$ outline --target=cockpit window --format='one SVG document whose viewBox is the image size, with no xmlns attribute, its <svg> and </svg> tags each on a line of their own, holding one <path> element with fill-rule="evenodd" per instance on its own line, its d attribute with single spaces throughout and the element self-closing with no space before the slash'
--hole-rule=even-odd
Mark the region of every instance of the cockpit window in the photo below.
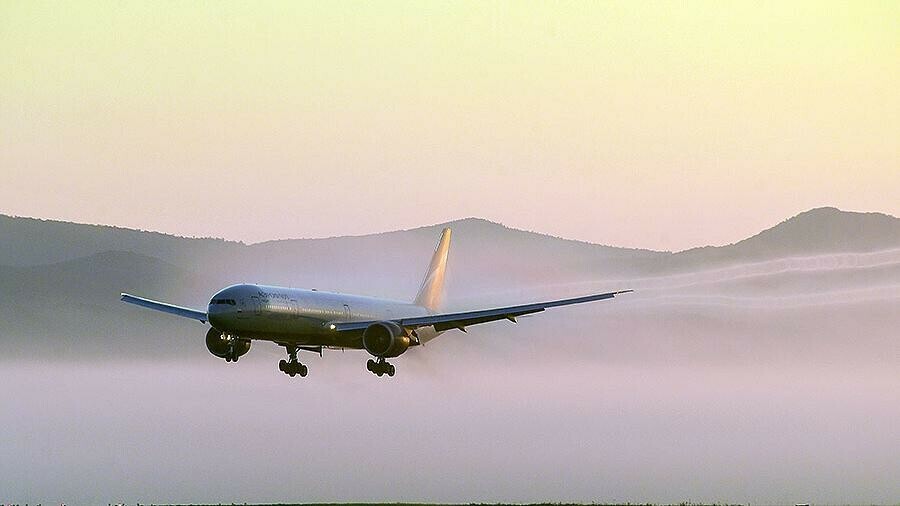
<svg viewBox="0 0 900 506">
<path fill-rule="evenodd" d="M 213 299 L 211 304 L 217 305 L 221 304 L 226 305 L 232 305 L 232 306 L 236 305 L 236 301 L 233 299 Z"/>
</svg>

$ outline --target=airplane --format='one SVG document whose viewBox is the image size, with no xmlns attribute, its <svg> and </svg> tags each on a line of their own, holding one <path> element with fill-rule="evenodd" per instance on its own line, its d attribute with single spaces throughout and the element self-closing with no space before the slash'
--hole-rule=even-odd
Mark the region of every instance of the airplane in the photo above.
<svg viewBox="0 0 900 506">
<path fill-rule="evenodd" d="M 279 361 L 279 370 L 290 376 L 306 376 L 309 369 L 296 358 L 299 350 L 322 354 L 324 349 L 363 349 L 372 356 L 367 363 L 367 369 L 378 376 L 394 376 L 396 368 L 385 359 L 398 357 L 412 347 L 419 346 L 433 339 L 445 331 L 455 329 L 466 332 L 468 326 L 501 320 L 517 323 L 517 317 L 541 312 L 549 308 L 609 299 L 632 290 L 626 290 L 551 301 L 496 308 L 450 313 L 439 313 L 451 239 L 451 228 L 445 228 L 434 252 L 425 277 L 412 304 L 370 297 L 321 291 L 250 284 L 237 284 L 222 289 L 210 299 L 206 312 L 123 293 L 120 300 L 127 303 L 210 324 L 206 339 L 208 352 L 228 362 L 235 362 L 250 350 L 252 340 L 270 341 L 284 347 L 289 359 Z"/>
</svg>

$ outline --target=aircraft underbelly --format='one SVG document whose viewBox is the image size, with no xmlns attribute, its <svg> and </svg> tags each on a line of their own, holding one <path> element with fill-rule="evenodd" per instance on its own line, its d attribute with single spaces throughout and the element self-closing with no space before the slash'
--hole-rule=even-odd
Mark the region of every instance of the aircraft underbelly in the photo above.
<svg viewBox="0 0 900 506">
<path fill-rule="evenodd" d="M 336 332 L 328 325 L 333 322 L 364 321 L 391 319 L 396 316 L 421 316 L 428 312 L 423 308 L 405 303 L 363 297 L 315 291 L 253 285 L 237 285 L 224 289 L 215 295 L 214 299 L 232 300 L 235 304 L 211 305 L 208 314 L 210 324 L 218 330 L 243 338 L 301 345 L 352 348 L 362 348 L 362 330 L 350 332 L 346 331 Z"/>
<path fill-rule="evenodd" d="M 349 348 L 361 348 L 361 333 L 334 332 L 328 329 L 325 322 L 310 318 L 291 315 L 268 314 L 264 312 L 248 318 L 218 319 L 214 324 L 218 330 L 234 334 L 242 338 L 314 346 L 329 346 Z"/>
</svg>

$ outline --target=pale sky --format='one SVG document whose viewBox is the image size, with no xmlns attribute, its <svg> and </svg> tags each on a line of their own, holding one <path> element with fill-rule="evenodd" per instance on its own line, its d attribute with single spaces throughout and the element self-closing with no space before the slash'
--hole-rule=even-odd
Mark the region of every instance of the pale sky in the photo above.
<svg viewBox="0 0 900 506">
<path fill-rule="evenodd" d="M 517 227 L 606 244 L 672 249 L 737 241 L 807 208 L 825 206 L 900 214 L 900 2 L 606 3 L 509 2 L 53 3 L 0 1 L 0 213 L 107 224 L 248 241 L 368 233 L 478 216 Z"/>
</svg>

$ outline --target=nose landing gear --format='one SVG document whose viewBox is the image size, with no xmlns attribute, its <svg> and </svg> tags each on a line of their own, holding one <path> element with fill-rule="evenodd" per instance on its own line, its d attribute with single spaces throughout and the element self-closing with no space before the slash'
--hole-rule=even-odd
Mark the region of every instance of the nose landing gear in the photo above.
<svg viewBox="0 0 900 506">
<path fill-rule="evenodd" d="M 286 346 L 286 349 L 289 355 L 289 361 L 280 360 L 279 365 L 279 370 L 292 377 L 296 376 L 298 374 L 302 377 L 306 377 L 308 372 L 308 367 L 298 361 L 297 356 L 298 348 L 295 346 Z"/>
<path fill-rule="evenodd" d="M 373 373 L 380 377 L 386 374 L 390 377 L 393 377 L 395 373 L 395 367 L 391 364 L 386 362 L 383 357 L 379 357 L 374 360 L 370 359 L 367 362 L 367 369 Z"/>
<path fill-rule="evenodd" d="M 228 346 L 228 350 L 225 357 L 226 362 L 237 362 L 240 355 L 237 348 L 237 340 L 234 336 L 229 336 L 228 339 L 229 344 Z"/>
</svg>

